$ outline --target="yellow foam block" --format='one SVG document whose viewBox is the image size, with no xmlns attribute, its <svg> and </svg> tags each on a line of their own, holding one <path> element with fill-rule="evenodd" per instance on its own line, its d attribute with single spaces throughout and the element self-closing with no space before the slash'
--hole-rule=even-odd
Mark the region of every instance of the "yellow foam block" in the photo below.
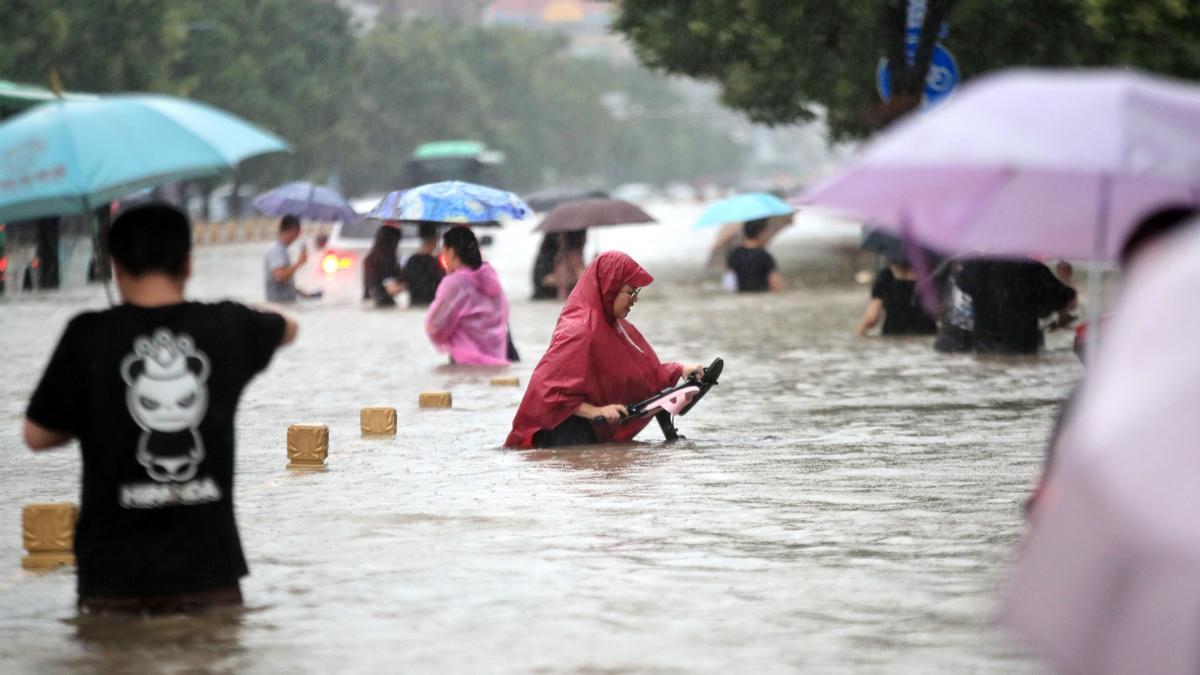
<svg viewBox="0 0 1200 675">
<path fill-rule="evenodd" d="M 419 399 L 419 406 L 422 408 L 447 408 L 452 407 L 452 399 L 451 392 L 421 392 Z"/>
<path fill-rule="evenodd" d="M 320 424 L 293 424 L 288 427 L 287 436 L 287 449 L 289 461 L 288 468 L 301 468 L 324 467 L 328 454 L 328 427 Z"/>
<path fill-rule="evenodd" d="M 22 567 L 31 570 L 48 569 L 62 565 L 75 565 L 73 549 L 74 529 L 79 510 L 76 505 L 69 503 L 28 504 L 22 511 L 23 543 L 28 553 L 22 560 Z"/>
<path fill-rule="evenodd" d="M 361 411 L 360 418 L 361 434 L 366 435 L 395 435 L 397 426 L 397 412 L 395 408 L 387 407 L 364 407 Z"/>
</svg>

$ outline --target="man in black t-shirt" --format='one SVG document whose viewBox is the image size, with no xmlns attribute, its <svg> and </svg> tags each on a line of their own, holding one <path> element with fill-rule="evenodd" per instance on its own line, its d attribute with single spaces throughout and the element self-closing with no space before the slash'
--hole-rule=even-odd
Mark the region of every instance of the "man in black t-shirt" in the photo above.
<svg viewBox="0 0 1200 675">
<path fill-rule="evenodd" d="M 419 233 L 421 243 L 417 251 L 409 257 L 404 266 L 403 275 L 408 286 L 410 306 L 428 306 L 434 299 L 437 287 L 446 273 L 436 255 L 438 239 L 437 224 L 430 222 L 421 222 Z"/>
<path fill-rule="evenodd" d="M 273 311 L 257 311 L 235 303 L 204 304 L 184 301 L 183 290 L 190 271 L 190 225 L 184 213 L 164 204 L 148 204 L 132 208 L 115 219 L 108 236 L 115 277 L 124 304 L 103 311 L 78 314 L 66 327 L 27 409 L 23 435 L 30 448 L 41 451 L 79 438 L 83 464 L 81 509 L 75 533 L 78 601 L 83 611 L 174 612 L 214 604 L 240 604 L 239 578 L 248 573 L 234 518 L 232 494 L 234 462 L 234 416 L 241 393 L 253 376 L 267 366 L 276 348 L 295 339 L 296 321 Z"/>
<path fill-rule="evenodd" d="M 727 266 L 736 279 L 736 291 L 741 292 L 761 292 L 782 290 L 783 284 L 774 259 L 765 249 L 764 235 L 767 224 L 767 218 L 745 221 L 743 228 L 745 240 L 742 245 L 732 250 L 727 259 Z"/>
</svg>

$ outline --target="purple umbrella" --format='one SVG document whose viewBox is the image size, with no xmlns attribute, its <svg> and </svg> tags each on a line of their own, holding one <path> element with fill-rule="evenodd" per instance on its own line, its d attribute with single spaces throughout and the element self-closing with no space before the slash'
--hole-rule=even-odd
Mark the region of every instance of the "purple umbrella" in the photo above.
<svg viewBox="0 0 1200 675">
<path fill-rule="evenodd" d="M 1200 419 L 1200 351 L 1195 348 L 1200 330 L 1200 313 L 1180 309 L 1200 292 L 1200 226 L 1193 224 L 1190 231 L 1180 233 L 1151 261 L 1136 262 L 1109 331 L 1058 442 L 1046 485 L 1031 515 L 1031 533 L 1022 548 L 1003 611 L 1003 623 L 1017 631 L 1062 673 L 1118 673 L 1192 674 L 1200 672 Z"/>
<path fill-rule="evenodd" d="M 1200 193 L 1200 86 L 1121 70 L 1077 71 L 1040 71 L 1018 70 L 981 78 L 939 108 L 913 116 L 877 137 L 849 167 L 807 193 L 801 201 L 849 212 L 893 232 L 910 235 L 935 249 L 951 252 L 973 251 L 994 255 L 1040 255 L 1099 260 L 1113 260 L 1131 229 L 1148 213 L 1169 203 L 1195 203 Z"/>
<path fill-rule="evenodd" d="M 634 204 L 619 199 L 587 199 L 566 203 L 555 207 L 534 230 L 546 233 L 565 232 L 587 229 L 591 227 L 653 223 L 658 222 L 642 209 Z"/>
<path fill-rule="evenodd" d="M 254 198 L 253 204 L 260 211 L 269 215 L 293 215 L 306 220 L 355 222 L 361 218 L 340 194 L 331 188 L 302 181 L 283 184 Z"/>
</svg>

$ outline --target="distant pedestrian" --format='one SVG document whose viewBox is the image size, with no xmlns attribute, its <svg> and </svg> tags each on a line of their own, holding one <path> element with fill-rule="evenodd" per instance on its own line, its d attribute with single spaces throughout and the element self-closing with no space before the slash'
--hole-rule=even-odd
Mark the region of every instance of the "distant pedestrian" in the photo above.
<svg viewBox="0 0 1200 675">
<path fill-rule="evenodd" d="M 268 302 L 279 303 L 294 303 L 298 297 L 309 295 L 297 291 L 294 279 L 296 272 L 307 262 L 307 250 L 302 247 L 295 263 L 292 263 L 287 248 L 298 239 L 301 232 L 299 219 L 293 215 L 286 215 L 281 219 L 277 238 L 268 249 L 264 257 L 265 279 L 265 296 Z"/>
<path fill-rule="evenodd" d="M 426 332 L 437 350 L 449 354 L 452 363 L 470 365 L 496 365 L 509 363 L 508 304 L 495 270 L 482 259 L 477 239 L 469 227 L 455 226 L 443 235 L 443 255 L 446 261 L 447 274 L 438 286 L 435 298 L 426 315 Z"/>
<path fill-rule="evenodd" d="M 107 237 L 117 286 L 124 304 L 101 311 L 80 313 L 67 326 L 26 409 L 23 438 L 32 450 L 44 450 L 79 439 L 83 464 L 81 510 L 75 533 L 78 603 L 82 611 L 177 612 L 209 605 L 242 603 L 238 581 L 248 571 L 235 523 L 233 497 L 235 414 L 240 396 L 251 378 L 267 367 L 276 348 L 293 340 L 298 329 L 294 320 L 274 311 L 258 311 L 233 302 L 210 304 L 186 301 L 183 294 L 191 268 L 191 233 L 187 216 L 172 206 L 151 203 L 133 207 L 116 218 Z"/>
<path fill-rule="evenodd" d="M 557 299 L 557 287 L 546 281 L 551 278 L 559 248 L 559 233 L 549 233 L 544 235 L 535 258 L 532 273 L 533 293 L 531 299 L 536 300 Z"/>
<path fill-rule="evenodd" d="M 397 306 L 394 297 L 404 290 L 403 275 L 399 265 L 397 250 L 401 237 L 401 230 L 398 223 L 386 222 L 376 230 L 372 245 L 363 262 L 363 270 L 364 300 L 372 301 L 375 307 L 388 308 Z"/>
<path fill-rule="evenodd" d="M 434 222 L 420 222 L 419 227 L 420 244 L 417 251 L 404 262 L 403 275 L 408 288 L 410 305 L 415 306 L 427 306 L 434 301 L 437 288 L 446 273 L 437 257 L 438 227 Z"/>
<path fill-rule="evenodd" d="M 958 278 L 959 285 L 964 292 L 971 296 L 974 314 L 974 349 L 981 353 L 1030 354 L 1039 352 L 1044 340 L 1038 319 L 1067 308 L 1075 300 L 1075 290 L 1063 284 L 1044 264 L 1031 260 L 1010 260 L 976 259 L 965 262 Z"/>
<path fill-rule="evenodd" d="M 886 336 L 919 335 L 934 335 L 937 331 L 936 322 L 922 309 L 916 290 L 916 275 L 907 261 L 893 258 L 877 276 L 871 291 L 871 299 L 856 331 L 857 335 L 864 336 L 882 320 L 881 335 Z"/>
<path fill-rule="evenodd" d="M 584 256 L 584 249 L 586 245 L 587 235 L 587 230 L 577 230 L 557 234 L 559 240 L 558 251 L 555 256 L 553 272 L 544 279 L 546 284 L 556 289 L 556 299 L 565 300 L 574 288 L 587 266 Z"/>
<path fill-rule="evenodd" d="M 744 242 L 730 252 L 727 258 L 727 265 L 736 280 L 736 292 L 777 292 L 783 289 L 783 280 L 777 269 L 776 260 L 765 250 L 767 218 L 746 221 L 743 226 Z"/>
</svg>

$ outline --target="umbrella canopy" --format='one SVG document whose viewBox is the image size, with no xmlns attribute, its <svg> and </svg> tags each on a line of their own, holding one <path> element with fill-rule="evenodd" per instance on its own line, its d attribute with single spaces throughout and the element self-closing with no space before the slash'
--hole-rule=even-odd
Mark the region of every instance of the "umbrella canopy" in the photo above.
<svg viewBox="0 0 1200 675">
<path fill-rule="evenodd" d="M 1195 347 L 1200 325 L 1200 313 L 1180 310 L 1180 302 L 1200 295 L 1200 226 L 1193 224 L 1190 232 L 1179 233 L 1150 264 L 1135 264 L 1121 301 L 1059 439 L 1047 481 L 1031 514 L 1030 533 L 1024 544 L 1003 605 L 1002 622 L 1020 633 L 1062 673 L 1200 673 L 1200 517 L 1200 453 L 1196 452 L 1200 429 L 1200 352 Z"/>
<path fill-rule="evenodd" d="M 548 214 L 537 227 L 536 231 L 548 233 L 582 230 L 592 227 L 650 223 L 656 223 L 655 219 L 638 206 L 626 201 L 614 199 L 588 199 L 566 203 L 557 207 Z"/>
<path fill-rule="evenodd" d="M 804 195 L 803 202 L 847 211 L 898 234 L 910 229 L 913 237 L 937 249 L 952 252 L 973 250 L 990 255 L 1051 255 L 1070 258 L 1114 259 L 1132 228 L 1147 214 L 1166 204 L 1195 203 L 1200 186 L 1200 86 L 1123 71 L 1038 71 L 1018 70 L 979 79 L 940 107 L 910 117 L 869 144 L 852 165 Z"/>
<path fill-rule="evenodd" d="M 700 228 L 777 216 L 789 216 L 795 213 L 795 209 L 783 201 L 767 193 L 747 193 L 716 201 L 710 204 L 704 211 L 694 225 L 695 228 Z"/>
<path fill-rule="evenodd" d="M 547 212 L 565 203 L 587 199 L 603 199 L 608 198 L 609 194 L 601 190 L 588 190 L 580 188 L 548 188 L 525 195 L 524 201 L 536 212 Z"/>
<path fill-rule="evenodd" d="M 424 221 L 455 224 L 494 224 L 500 220 L 508 218 L 521 219 L 531 214 L 532 210 L 516 194 L 493 188 L 460 181 L 445 181 L 423 185 L 407 190 L 390 193 L 364 217 L 373 219 L 407 221 Z"/>
<path fill-rule="evenodd" d="M 282 139 L 221 110 L 202 104 L 170 97 L 149 95 L 121 95 L 88 100 L 63 100 L 40 105 L 0 124 L 0 222 L 79 213 L 139 189 L 174 181 L 216 174 L 229 169 L 247 157 L 290 149 Z"/>
<path fill-rule="evenodd" d="M 328 187 L 316 185 L 309 182 L 299 181 L 285 184 L 263 193 L 254 199 L 253 204 L 260 211 L 269 215 L 293 215 L 308 220 L 353 222 L 361 218 L 340 193 Z"/>
</svg>

